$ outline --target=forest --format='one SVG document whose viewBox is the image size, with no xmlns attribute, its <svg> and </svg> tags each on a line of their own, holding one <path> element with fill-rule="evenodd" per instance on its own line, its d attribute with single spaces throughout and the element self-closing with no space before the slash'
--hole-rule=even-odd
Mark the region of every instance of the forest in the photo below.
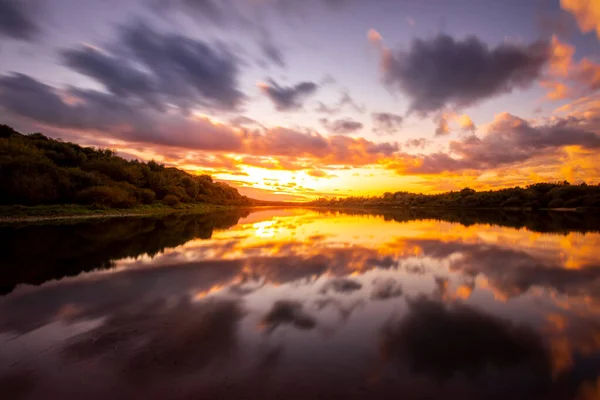
<svg viewBox="0 0 600 400">
<path fill-rule="evenodd" d="M 28 205 L 79 204 L 113 208 L 130 208 L 138 205 L 162 203 L 168 206 L 176 206 L 181 203 L 205 203 L 223 205 L 252 205 L 253 200 L 239 194 L 237 190 L 222 182 L 215 182 L 209 175 L 193 175 L 179 169 L 150 161 L 146 163 L 135 160 L 129 161 L 116 155 L 113 150 L 88 147 L 49 138 L 40 133 L 24 135 L 5 125 L 0 125 L 0 205 Z"/>
<path fill-rule="evenodd" d="M 585 183 L 573 185 L 566 181 L 553 183 L 536 183 L 523 187 L 515 187 L 504 189 L 484 191 L 476 191 L 470 188 L 465 188 L 459 191 L 453 191 L 437 194 L 423 194 L 400 191 L 395 193 L 387 192 L 380 196 L 367 197 L 321 198 L 312 202 L 311 205 L 329 207 L 393 207 L 398 208 L 421 207 L 450 208 L 471 208 L 475 209 L 494 208 L 545 209 L 568 208 L 600 208 L 600 185 L 589 185 Z"/>
</svg>

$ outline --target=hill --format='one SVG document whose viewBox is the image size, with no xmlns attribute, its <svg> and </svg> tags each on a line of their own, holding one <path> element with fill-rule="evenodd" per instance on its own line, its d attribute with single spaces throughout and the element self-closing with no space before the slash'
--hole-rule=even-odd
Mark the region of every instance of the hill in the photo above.
<svg viewBox="0 0 600 400">
<path fill-rule="evenodd" d="M 182 203 L 205 203 L 221 205 L 254 205 L 255 201 L 239 194 L 238 190 L 222 182 L 216 182 L 208 175 L 193 175 L 179 169 L 154 162 L 129 161 L 116 155 L 113 150 L 92 148 L 49 138 L 39 133 L 24 135 L 5 125 L 0 125 L 0 205 L 25 205 L 80 204 L 101 206 L 113 208 L 127 208 L 143 204 L 161 203 L 172 206 Z"/>
</svg>

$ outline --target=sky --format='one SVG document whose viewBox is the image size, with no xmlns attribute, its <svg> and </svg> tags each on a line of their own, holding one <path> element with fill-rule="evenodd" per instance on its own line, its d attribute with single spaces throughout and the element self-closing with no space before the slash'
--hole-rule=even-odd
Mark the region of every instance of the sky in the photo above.
<svg viewBox="0 0 600 400">
<path fill-rule="evenodd" d="M 324 196 L 361 196 L 400 191 L 434 193 L 467 187 L 484 190 L 549 181 L 600 183 L 600 1 L 591 0 L 193 0 L 0 0 L 0 121 L 24 133 L 39 132 L 79 144 L 114 149 L 126 159 L 154 160 L 199 174 L 209 174 L 238 188 L 243 195 L 266 200 L 308 200 Z"/>
</svg>

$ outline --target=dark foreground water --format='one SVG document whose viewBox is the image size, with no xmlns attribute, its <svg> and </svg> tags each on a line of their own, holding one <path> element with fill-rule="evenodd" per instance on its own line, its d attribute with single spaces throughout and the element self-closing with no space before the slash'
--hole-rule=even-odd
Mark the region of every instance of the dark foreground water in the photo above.
<svg viewBox="0 0 600 400">
<path fill-rule="evenodd" d="M 573 214 L 504 214 L 416 215 L 405 212 L 384 214 L 319 212 L 308 210 L 259 210 L 196 216 L 118 219 L 73 224 L 0 226 L 0 399 L 280 399 L 395 398 L 599 399 L 600 393 L 600 225 L 596 217 Z"/>
</svg>

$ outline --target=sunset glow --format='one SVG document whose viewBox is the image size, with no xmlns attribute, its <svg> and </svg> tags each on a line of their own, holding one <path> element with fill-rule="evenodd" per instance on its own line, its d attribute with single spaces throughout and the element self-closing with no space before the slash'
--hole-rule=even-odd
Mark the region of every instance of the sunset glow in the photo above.
<svg viewBox="0 0 600 400">
<path fill-rule="evenodd" d="M 594 0 L 572 0 L 510 3 L 430 0 L 425 3 L 351 0 L 333 1 L 242 0 L 193 2 L 180 0 L 122 1 L 117 8 L 106 2 L 56 0 L 50 4 L 29 1 L 1 3 L 11 15 L 19 15 L 14 25 L 0 30 L 3 57 L 0 63 L 0 106 L 4 122 L 23 132 L 39 132 L 76 143 L 114 149 L 126 159 L 154 160 L 198 174 L 208 174 L 235 187 L 244 195 L 263 200 L 308 200 L 325 196 L 374 195 L 389 191 L 434 193 L 467 187 L 484 190 L 548 181 L 600 183 L 600 134 L 600 12 Z"/>
</svg>

